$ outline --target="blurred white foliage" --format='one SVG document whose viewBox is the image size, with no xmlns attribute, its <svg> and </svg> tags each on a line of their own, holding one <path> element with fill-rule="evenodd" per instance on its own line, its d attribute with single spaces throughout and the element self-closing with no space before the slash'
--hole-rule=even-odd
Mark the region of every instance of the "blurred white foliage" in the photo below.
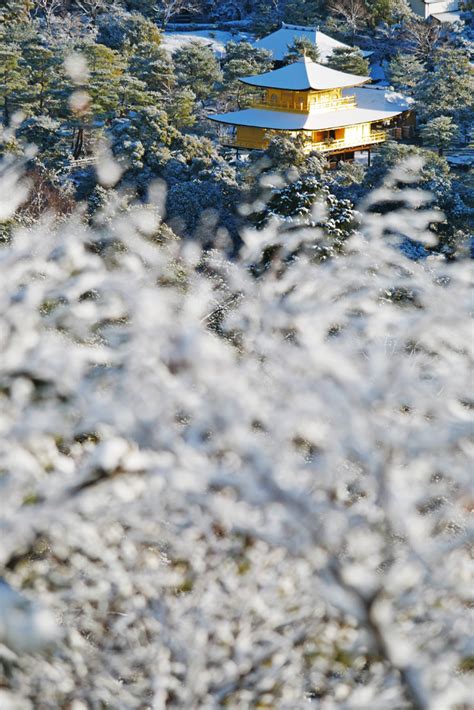
<svg viewBox="0 0 474 710">
<path fill-rule="evenodd" d="M 59 639 L 59 634 L 57 625 L 50 611 L 32 602 L 0 579 L 0 642 L 15 652 L 34 652 L 46 648 Z"/>
<path fill-rule="evenodd" d="M 409 187 L 395 196 L 407 203 L 400 216 L 374 214 L 371 200 L 345 256 L 316 265 L 305 253 L 286 266 L 284 237 L 280 257 L 257 279 L 247 269 L 258 250 L 257 233 L 247 234 L 242 260 L 231 263 L 218 254 L 206 255 L 207 269 L 198 268 L 197 248 L 178 241 L 160 249 L 143 235 L 137 214 L 119 214 L 90 230 L 75 218 L 54 228 L 50 223 L 17 233 L 0 251 L 0 490 L 2 501 L 0 557 L 9 585 L 51 610 L 64 632 L 53 653 L 30 654 L 36 647 L 25 642 L 36 628 L 31 618 L 26 633 L 4 613 L 0 630 L 3 644 L 21 652 L 1 683 L 29 706 L 45 708 L 277 708 L 445 709 L 469 707 L 469 686 L 461 669 L 469 655 L 465 609 L 471 592 L 466 548 L 471 424 L 466 389 L 470 374 L 469 271 L 466 262 L 410 262 L 393 245 L 393 233 L 425 236 L 432 214 L 421 207 L 424 197 Z M 10 172 L 0 196 L 13 205 L 23 198 L 20 176 Z M 118 237 L 126 248 L 99 255 L 90 245 Z M 224 303 L 220 334 L 208 327 Z M 386 203 L 393 197 L 388 186 L 376 198 Z M 409 170 L 397 178 L 410 181 Z"/>
</svg>

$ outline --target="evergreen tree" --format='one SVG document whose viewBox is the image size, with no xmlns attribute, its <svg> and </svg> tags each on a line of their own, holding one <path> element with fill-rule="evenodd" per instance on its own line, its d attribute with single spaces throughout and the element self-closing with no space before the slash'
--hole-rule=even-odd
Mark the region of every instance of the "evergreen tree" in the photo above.
<svg viewBox="0 0 474 710">
<path fill-rule="evenodd" d="M 285 63 L 289 64 L 298 61 L 304 56 L 316 62 L 319 60 L 319 51 L 316 45 L 307 38 L 305 37 L 296 37 L 292 44 L 288 46 L 288 52 L 285 57 Z"/>
<path fill-rule="evenodd" d="M 166 112 L 172 125 L 179 129 L 192 127 L 196 123 L 195 108 L 196 97 L 193 91 L 187 87 L 184 87 L 174 90 L 171 99 L 166 106 Z"/>
<path fill-rule="evenodd" d="M 284 10 L 284 21 L 291 24 L 307 26 L 313 26 L 317 25 L 322 14 L 324 12 L 326 3 L 322 0 L 289 0 L 285 3 Z"/>
<path fill-rule="evenodd" d="M 336 47 L 332 52 L 327 61 L 327 65 L 332 68 L 340 71 L 361 76 L 368 76 L 369 72 L 369 65 L 367 59 L 364 58 L 360 50 L 355 47 Z"/>
<path fill-rule="evenodd" d="M 86 59 L 89 70 L 89 78 L 84 88 L 90 96 L 92 101 L 91 111 L 96 118 L 103 121 L 117 114 L 121 103 L 121 86 L 125 69 L 125 63 L 123 57 L 117 52 L 100 44 L 88 44 L 81 49 Z"/>
<path fill-rule="evenodd" d="M 144 41 L 130 48 L 128 67 L 130 73 L 145 83 L 147 91 L 155 94 L 156 100 L 160 94 L 169 95 L 173 88 L 176 81 L 174 73 L 173 64 L 168 54 L 158 43 L 154 42 Z"/>
<path fill-rule="evenodd" d="M 372 26 L 375 26 L 381 22 L 390 23 L 393 19 L 397 4 L 394 0 L 365 0 L 368 12 L 369 21 Z"/>
<path fill-rule="evenodd" d="M 390 81 L 395 88 L 404 91 L 412 92 L 416 88 L 426 72 L 424 65 L 416 56 L 409 54 L 403 54 L 399 53 L 394 57 L 390 63 L 388 73 Z"/>
<path fill-rule="evenodd" d="M 224 91 L 219 94 L 219 100 L 229 105 L 236 105 L 240 108 L 250 103 L 259 94 L 254 88 L 239 81 L 240 77 L 260 74 L 270 70 L 272 66 L 272 58 L 271 53 L 265 50 L 257 49 L 248 42 L 231 42 L 226 45 L 226 51 L 222 66 Z"/>
<path fill-rule="evenodd" d="M 54 113 L 58 98 L 57 93 L 59 83 L 63 77 L 62 66 L 62 58 L 59 52 L 54 50 L 43 42 L 37 40 L 34 34 L 22 42 L 22 58 L 28 78 L 26 90 L 24 96 L 24 105 L 29 107 L 33 113 Z"/>
<path fill-rule="evenodd" d="M 445 116 L 440 116 L 431 120 L 420 129 L 423 143 L 429 146 L 435 146 L 438 150 L 438 155 L 441 156 L 444 150 L 449 147 L 459 134 L 458 128 L 454 123 L 451 117 Z"/>
<path fill-rule="evenodd" d="M 2 5 L 0 8 L 0 21 L 10 25 L 13 23 L 28 21 L 30 17 L 30 13 L 33 8 L 33 0 L 3 0 Z"/>
<path fill-rule="evenodd" d="M 21 61 L 21 52 L 18 46 L 7 41 L 5 35 L 0 35 L 0 98 L 2 109 L 2 118 L 4 126 L 9 123 L 12 113 L 17 109 L 21 108 L 21 94 L 25 91 L 27 84 L 26 73 Z"/>
<path fill-rule="evenodd" d="M 428 120 L 438 116 L 450 116 L 455 119 L 458 125 L 464 121 L 469 122 L 473 109 L 474 81 L 468 53 L 462 48 L 449 48 L 438 49 L 433 58 L 433 68 L 431 72 L 426 72 L 422 81 L 418 84 L 415 94 L 418 113 L 422 119 Z"/>
<path fill-rule="evenodd" d="M 179 135 L 176 129 L 170 125 L 166 112 L 155 106 L 148 106 L 137 111 L 133 110 L 113 119 L 107 129 L 107 135 L 111 143 L 113 152 L 119 161 L 129 166 L 134 177 L 145 182 L 152 177 L 151 173 L 158 174 L 164 165 L 163 155 L 167 155 L 163 151 L 164 147 L 169 147 Z M 140 171 L 144 168 L 150 172 L 140 176 Z"/>
<path fill-rule="evenodd" d="M 230 82 L 234 82 L 240 77 L 253 75 L 263 73 L 270 70 L 272 66 L 272 55 L 267 50 L 257 49 L 251 44 L 245 41 L 237 42 L 231 41 L 227 43 L 222 65 L 224 74 L 224 80 L 226 85 Z"/>
<path fill-rule="evenodd" d="M 252 28 L 257 37 L 263 37 L 278 29 L 280 25 L 282 15 L 280 12 L 280 7 L 278 1 L 266 0 L 257 0 L 252 17 Z"/>
<path fill-rule="evenodd" d="M 161 33 L 155 23 L 138 13 L 133 13 L 125 17 L 123 24 L 123 40 L 125 44 L 132 45 L 139 45 L 143 43 L 148 43 L 157 46 L 161 45 Z"/>
<path fill-rule="evenodd" d="M 218 63 L 212 50 L 198 42 L 194 41 L 184 46 L 175 52 L 173 57 L 178 81 L 181 86 L 185 86 L 192 89 L 198 99 L 204 101 L 215 93 L 216 84 L 222 81 L 222 74 Z"/>
</svg>

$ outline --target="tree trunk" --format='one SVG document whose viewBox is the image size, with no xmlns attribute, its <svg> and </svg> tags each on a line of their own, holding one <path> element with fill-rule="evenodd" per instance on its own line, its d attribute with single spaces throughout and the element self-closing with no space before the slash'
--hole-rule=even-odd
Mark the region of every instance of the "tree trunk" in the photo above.
<svg viewBox="0 0 474 710">
<path fill-rule="evenodd" d="M 83 150 L 84 134 L 84 128 L 80 127 L 75 138 L 73 148 L 73 157 L 76 161 L 80 156 Z"/>
</svg>

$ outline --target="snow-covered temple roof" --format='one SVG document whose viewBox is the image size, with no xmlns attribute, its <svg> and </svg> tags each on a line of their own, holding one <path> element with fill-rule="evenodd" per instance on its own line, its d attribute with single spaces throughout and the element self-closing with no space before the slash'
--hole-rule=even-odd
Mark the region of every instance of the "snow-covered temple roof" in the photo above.
<svg viewBox="0 0 474 710">
<path fill-rule="evenodd" d="M 321 60 L 326 60 L 335 48 L 347 48 L 347 45 L 329 36 L 322 32 L 316 27 L 300 26 L 283 23 L 280 29 L 257 41 L 253 44 L 258 48 L 270 51 L 275 61 L 282 61 L 288 53 L 289 46 L 293 45 L 295 39 L 307 39 L 318 48 Z"/>
<path fill-rule="evenodd" d="M 384 91 L 380 89 L 361 88 L 344 94 L 355 94 L 358 105 L 353 108 L 340 110 L 324 111 L 319 109 L 305 113 L 297 113 L 254 108 L 245 109 L 224 114 L 216 114 L 207 116 L 212 120 L 226 124 L 287 131 L 300 130 L 325 130 L 371 122 L 388 120 L 410 109 L 411 105 L 404 97 L 389 91 Z"/>
<path fill-rule="evenodd" d="M 381 110 L 403 112 L 412 109 L 414 104 L 414 100 L 398 92 L 382 87 L 355 87 L 351 89 L 346 89 L 342 92 L 344 96 L 355 96 L 358 108 L 368 108 L 376 110 Z"/>
<path fill-rule="evenodd" d="M 370 77 L 354 75 L 338 71 L 312 61 L 304 56 L 301 60 L 272 71 L 260 75 L 240 78 L 243 83 L 264 88 L 271 88 L 295 91 L 324 90 L 354 86 L 370 81 Z"/>
<path fill-rule="evenodd" d="M 431 17 L 441 23 L 448 23 L 452 24 L 461 20 L 462 19 L 460 11 L 447 11 L 449 12 L 431 14 Z"/>
</svg>

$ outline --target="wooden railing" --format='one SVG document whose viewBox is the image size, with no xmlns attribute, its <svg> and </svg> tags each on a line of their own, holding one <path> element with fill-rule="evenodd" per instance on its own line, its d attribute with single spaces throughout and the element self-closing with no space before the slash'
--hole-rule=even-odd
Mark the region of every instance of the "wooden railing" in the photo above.
<svg viewBox="0 0 474 710">
<path fill-rule="evenodd" d="M 348 149 L 384 142 L 387 137 L 387 131 L 374 131 L 367 135 L 356 139 L 336 139 L 329 141 L 313 142 L 308 139 L 305 145 L 306 150 L 327 153 L 347 148 Z M 262 150 L 268 147 L 269 139 L 263 136 L 260 140 L 245 139 L 241 138 L 237 140 L 236 136 L 223 136 L 221 139 L 222 144 L 229 147 L 247 149 L 256 149 Z"/>
<path fill-rule="evenodd" d="M 273 103 L 266 101 L 257 102 L 252 104 L 253 108 L 276 111 L 304 114 L 319 109 L 325 109 L 352 108 L 356 106 L 356 101 L 354 96 L 349 96 L 320 102 L 312 101 L 305 107 L 296 107 L 288 105 Z"/>
<path fill-rule="evenodd" d="M 307 150 L 315 150 L 319 152 L 330 152 L 346 148 L 350 149 L 359 146 L 364 146 L 384 142 L 387 137 L 387 131 L 374 131 L 369 134 L 355 139 L 344 138 L 328 141 L 314 142 L 308 141 L 307 146 Z"/>
</svg>

